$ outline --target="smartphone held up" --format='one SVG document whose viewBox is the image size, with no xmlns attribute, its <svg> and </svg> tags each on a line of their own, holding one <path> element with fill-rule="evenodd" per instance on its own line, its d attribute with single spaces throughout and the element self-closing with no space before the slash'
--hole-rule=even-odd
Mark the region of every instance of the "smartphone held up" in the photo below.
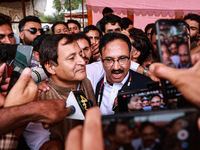
<svg viewBox="0 0 200 150">
<path fill-rule="evenodd" d="M 158 57 L 160 62 L 168 66 L 181 69 L 185 69 L 191 67 L 190 48 L 189 31 L 188 26 L 183 20 L 177 19 L 171 19 L 169 20 L 159 20 L 155 23 L 156 27 L 156 37 L 157 41 Z M 173 85 L 168 82 L 170 81 L 162 80 L 161 79 L 163 93 L 165 97 L 170 98 L 174 98 L 178 97 L 182 95 Z"/>
</svg>

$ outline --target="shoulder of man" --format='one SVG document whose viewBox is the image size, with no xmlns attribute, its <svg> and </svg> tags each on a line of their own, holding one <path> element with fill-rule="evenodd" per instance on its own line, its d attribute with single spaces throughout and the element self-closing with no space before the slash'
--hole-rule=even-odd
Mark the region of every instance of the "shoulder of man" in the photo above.
<svg viewBox="0 0 200 150">
<path fill-rule="evenodd" d="M 83 91 L 87 98 L 88 99 L 92 101 L 94 106 L 96 106 L 96 102 L 93 87 L 92 89 L 92 85 L 89 79 L 87 78 L 86 78 L 82 80 Z"/>
<path fill-rule="evenodd" d="M 147 84 L 150 83 L 155 82 L 148 77 L 139 73 L 135 72 L 131 70 L 130 71 L 132 76 L 131 79 L 131 87 L 134 89 L 140 89 L 147 88 Z"/>
<path fill-rule="evenodd" d="M 42 100 L 55 99 L 63 99 L 63 98 L 57 91 L 54 87 L 54 83 L 52 81 L 48 81 L 46 82 L 47 86 L 49 86 L 50 89 L 47 91 L 42 91 L 40 95 L 40 99 Z"/>
</svg>

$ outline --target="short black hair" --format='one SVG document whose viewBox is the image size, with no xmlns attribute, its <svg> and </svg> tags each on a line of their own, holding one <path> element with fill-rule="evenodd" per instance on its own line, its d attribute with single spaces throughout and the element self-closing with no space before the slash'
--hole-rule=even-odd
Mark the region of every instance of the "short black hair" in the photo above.
<svg viewBox="0 0 200 150">
<path fill-rule="evenodd" d="M 199 33 L 200 31 L 200 16 L 196 14 L 191 13 L 187 14 L 186 16 L 184 16 L 183 20 L 187 20 L 188 19 L 193 20 L 197 22 L 198 22 L 199 26 Z"/>
<path fill-rule="evenodd" d="M 11 17 L 6 15 L 2 13 L 0 13 L 0 26 L 6 24 L 8 24 L 11 28 L 12 30 L 11 21 Z"/>
<path fill-rule="evenodd" d="M 69 23 L 73 23 L 77 25 L 80 30 L 81 26 L 80 23 L 76 20 L 71 19 L 69 20 L 68 20 L 66 24 L 67 26 L 67 28 L 69 28 L 68 25 Z"/>
<path fill-rule="evenodd" d="M 116 128 L 118 124 L 121 125 L 125 125 L 130 128 L 127 122 L 123 120 L 124 121 L 120 121 L 116 120 L 116 121 L 109 122 L 111 123 L 109 124 L 107 130 L 107 134 L 110 135 L 114 136 L 116 133 Z"/>
<path fill-rule="evenodd" d="M 156 25 L 153 23 L 149 23 L 151 24 L 147 24 L 145 28 L 145 33 L 146 35 L 149 29 L 154 27 Z"/>
<path fill-rule="evenodd" d="M 117 39 L 121 39 L 123 41 L 127 43 L 129 50 L 130 53 L 131 51 L 131 43 L 129 39 L 126 35 L 119 33 L 108 33 L 104 35 L 101 39 L 99 45 L 99 51 L 102 57 L 102 48 L 106 46 L 108 43 Z"/>
<path fill-rule="evenodd" d="M 110 23 L 114 25 L 117 23 L 118 23 L 121 28 L 121 17 L 118 16 L 113 14 L 110 14 L 106 16 L 101 19 L 100 24 L 101 32 L 102 30 L 105 34 L 105 25 L 108 23 Z"/>
<path fill-rule="evenodd" d="M 133 21 L 132 21 L 128 18 L 127 17 L 123 17 L 121 20 L 121 28 L 125 30 L 130 26 L 128 25 L 133 25 Z"/>
<path fill-rule="evenodd" d="M 140 127 L 140 134 L 142 132 L 145 127 L 150 126 L 152 126 L 157 132 L 157 126 L 154 124 L 150 122 L 146 121 L 144 123 L 143 121 Z"/>
<path fill-rule="evenodd" d="M 65 25 L 67 28 L 68 28 L 66 23 L 61 21 L 57 21 L 59 22 L 55 22 L 52 26 L 51 29 L 53 34 L 55 33 L 55 29 L 54 31 L 56 25 L 61 24 Z"/>
<path fill-rule="evenodd" d="M 140 51 L 141 54 L 140 55 L 138 58 L 138 62 L 141 66 L 146 59 L 150 53 L 152 49 L 152 45 L 150 40 L 149 40 L 144 32 L 140 29 L 134 28 L 130 28 L 132 29 L 129 29 L 130 38 L 134 40 L 134 41 L 135 42 L 131 43 L 134 48 L 138 51 Z"/>
<path fill-rule="evenodd" d="M 86 34 L 87 33 L 91 30 L 94 30 L 98 31 L 100 38 L 102 36 L 102 32 L 95 26 L 93 25 L 89 25 L 85 27 L 83 32 Z"/>
<path fill-rule="evenodd" d="M 40 46 L 43 40 L 49 36 L 51 35 L 48 34 L 42 34 L 44 35 L 39 35 L 34 39 L 33 44 L 33 50 L 37 52 L 39 52 Z"/>
<path fill-rule="evenodd" d="M 91 42 L 89 38 L 82 32 L 74 34 L 74 36 L 76 40 L 76 41 L 80 39 L 84 39 L 88 41 L 90 48 L 91 46 Z"/>
<path fill-rule="evenodd" d="M 40 24 L 41 24 L 41 22 L 39 18 L 35 16 L 27 16 L 25 17 L 21 20 L 20 21 L 18 27 L 20 32 L 22 32 L 23 29 L 22 29 L 27 22 L 31 21 L 36 22 Z"/>
<path fill-rule="evenodd" d="M 102 12 L 103 16 L 108 13 L 113 13 L 114 11 L 109 7 L 105 7 Z"/>
<path fill-rule="evenodd" d="M 65 38 L 67 41 L 63 45 L 69 44 L 75 41 L 75 39 L 73 35 L 71 34 L 53 34 L 55 35 L 51 35 L 44 39 L 41 45 L 40 46 L 39 55 L 40 59 L 40 63 L 42 66 L 44 70 L 48 77 L 52 74 L 48 73 L 44 65 L 48 62 L 49 63 L 54 64 L 52 65 L 56 65 L 59 63 L 57 62 L 58 56 L 58 45 L 59 41 Z"/>
</svg>

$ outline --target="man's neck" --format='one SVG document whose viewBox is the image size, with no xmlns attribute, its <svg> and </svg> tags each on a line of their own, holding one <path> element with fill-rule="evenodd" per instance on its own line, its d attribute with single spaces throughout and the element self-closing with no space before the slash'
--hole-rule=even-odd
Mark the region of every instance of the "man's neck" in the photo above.
<svg viewBox="0 0 200 150">
<path fill-rule="evenodd" d="M 71 90 L 77 90 L 78 84 L 81 82 L 76 81 L 78 82 L 72 81 L 74 82 L 67 82 L 61 81 L 56 78 L 52 76 L 51 75 L 51 80 L 57 85 L 63 87 L 71 88 Z"/>
</svg>

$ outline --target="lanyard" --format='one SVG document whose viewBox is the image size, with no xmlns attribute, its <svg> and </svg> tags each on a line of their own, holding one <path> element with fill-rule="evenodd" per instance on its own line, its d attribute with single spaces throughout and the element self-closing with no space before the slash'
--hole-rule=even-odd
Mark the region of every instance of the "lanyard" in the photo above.
<svg viewBox="0 0 200 150">
<path fill-rule="evenodd" d="M 97 101 L 97 106 L 100 107 L 100 104 L 102 100 L 103 95 L 104 83 L 104 78 L 101 82 L 101 84 L 98 96 Z M 118 102 L 117 104 L 117 96 L 114 101 L 113 107 L 112 110 L 114 110 L 117 106 Z M 130 86 L 132 78 L 132 75 L 130 71 L 129 79 L 127 85 L 128 86 Z"/>
</svg>

